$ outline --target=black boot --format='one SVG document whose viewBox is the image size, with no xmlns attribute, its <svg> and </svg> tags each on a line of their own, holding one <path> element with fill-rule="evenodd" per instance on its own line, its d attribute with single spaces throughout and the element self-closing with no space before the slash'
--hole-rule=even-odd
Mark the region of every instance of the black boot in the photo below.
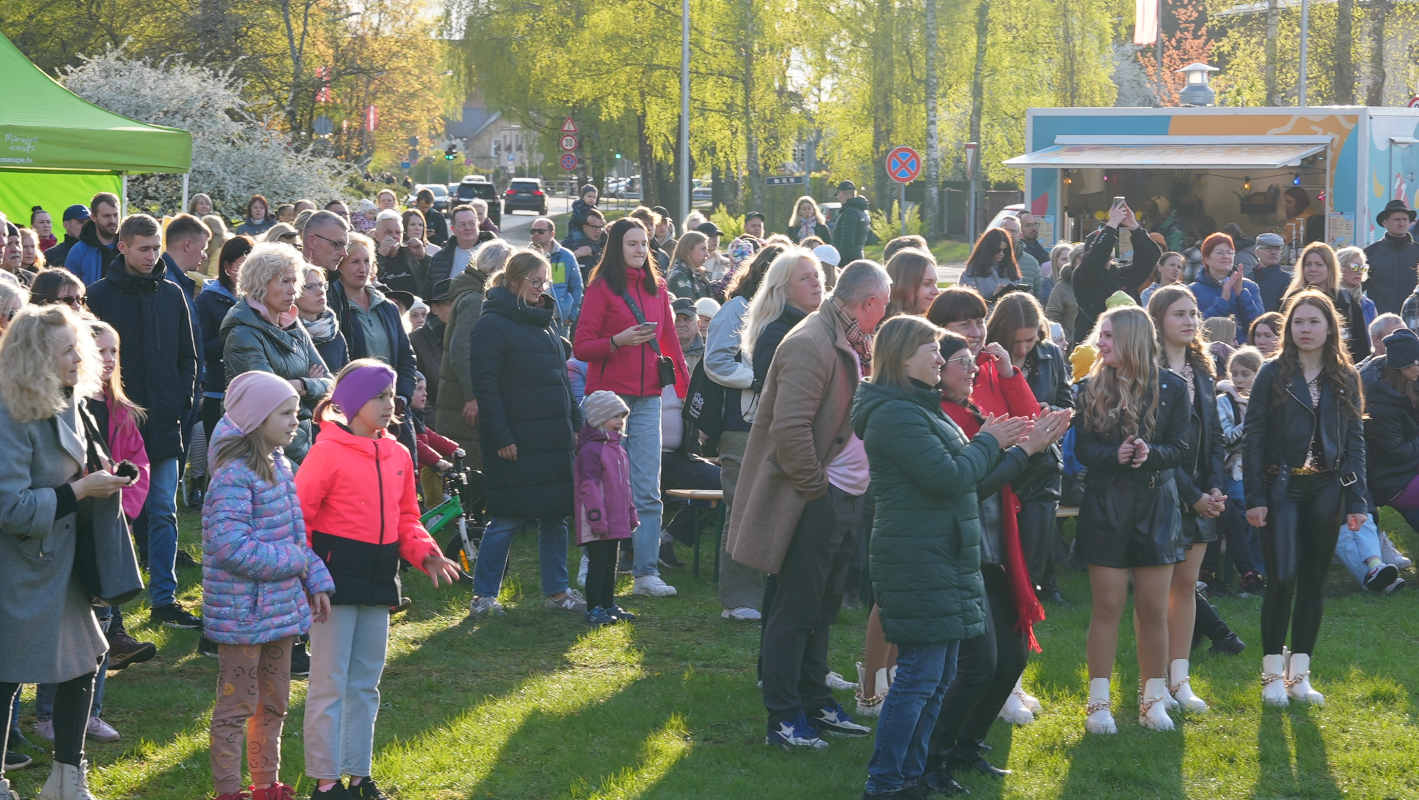
<svg viewBox="0 0 1419 800">
<path fill-rule="evenodd" d="M 1215 609 L 1201 593 L 1196 593 L 1196 620 L 1194 628 L 1194 648 L 1205 637 L 1213 642 L 1210 653 L 1232 655 L 1242 652 L 1245 645 L 1221 618 Z"/>
</svg>

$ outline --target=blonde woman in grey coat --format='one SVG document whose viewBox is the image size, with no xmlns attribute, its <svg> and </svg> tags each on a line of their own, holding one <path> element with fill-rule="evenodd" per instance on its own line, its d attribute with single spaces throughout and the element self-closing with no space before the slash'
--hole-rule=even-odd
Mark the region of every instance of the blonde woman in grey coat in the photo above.
<svg viewBox="0 0 1419 800">
<path fill-rule="evenodd" d="M 96 671 L 108 646 L 75 571 L 76 539 L 81 524 L 95 531 L 115 521 L 121 491 L 130 481 L 104 470 L 85 473 L 89 447 L 79 405 L 99 390 L 100 359 L 88 326 L 64 305 L 26 307 L 8 325 L 0 352 L 0 484 L 0 626 L 5 643 L 0 649 L 0 711 L 8 731 L 13 698 L 22 684 L 58 684 L 54 708 L 55 756 L 50 777 L 38 797 L 42 800 L 93 800 L 86 787 L 86 764 L 83 751 Z M 81 523 L 77 511 L 85 500 L 92 500 L 92 520 Z M 0 798 L 18 800 L 0 775 Z"/>
</svg>

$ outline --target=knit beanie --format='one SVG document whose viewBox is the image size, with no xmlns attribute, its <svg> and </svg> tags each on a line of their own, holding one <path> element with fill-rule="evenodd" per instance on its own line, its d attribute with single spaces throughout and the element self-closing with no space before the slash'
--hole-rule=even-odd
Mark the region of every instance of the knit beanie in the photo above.
<svg viewBox="0 0 1419 800">
<path fill-rule="evenodd" d="M 332 393 L 331 400 L 347 420 L 353 419 L 365 404 L 391 386 L 396 380 L 396 372 L 385 364 L 374 362 L 367 365 L 358 367 L 344 374 L 337 383 Z"/>
<path fill-rule="evenodd" d="M 585 397 L 583 404 L 583 410 L 587 423 L 598 428 L 617 416 L 629 414 L 629 408 L 615 393 L 601 389 Z"/>
<path fill-rule="evenodd" d="M 241 436 L 257 430 L 275 410 L 289 398 L 298 397 L 297 393 L 290 383 L 272 373 L 260 371 L 250 371 L 240 374 L 227 385 L 224 401 L 224 416 L 236 429 L 235 434 Z"/>
<path fill-rule="evenodd" d="M 1387 366 L 1397 369 L 1402 369 L 1419 363 L 1419 337 L 1412 331 L 1406 328 L 1401 328 L 1383 339 L 1386 351 Z"/>
<path fill-rule="evenodd" d="M 1074 348 L 1069 357 L 1072 367 L 1072 381 L 1076 383 L 1087 376 L 1098 354 L 1097 348 L 1092 345 L 1080 344 Z"/>
</svg>

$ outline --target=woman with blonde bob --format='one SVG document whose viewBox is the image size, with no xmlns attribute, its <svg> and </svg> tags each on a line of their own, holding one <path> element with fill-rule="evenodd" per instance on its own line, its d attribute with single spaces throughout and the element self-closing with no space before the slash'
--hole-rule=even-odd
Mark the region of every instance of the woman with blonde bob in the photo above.
<svg viewBox="0 0 1419 800">
<path fill-rule="evenodd" d="M 900 793 L 925 781 L 942 790 L 955 785 L 948 775 L 927 771 L 927 752 L 961 641 L 983 636 L 988 630 L 980 557 L 981 525 L 975 485 L 996 465 L 1002 451 L 1018 442 L 1032 424 L 1028 418 L 988 418 L 972 440 L 942 410 L 941 375 L 944 362 L 939 341 L 949 333 L 919 317 L 903 315 L 887 321 L 875 338 L 871 378 L 858 384 L 851 415 L 853 428 L 865 445 L 876 501 L 869 561 L 885 639 L 898 647 L 896 679 L 882 704 L 865 795 Z M 969 370 L 974 370 L 968 350 L 957 348 Z"/>
<path fill-rule="evenodd" d="M 1188 394 L 1183 378 L 1159 366 L 1159 352 L 1154 324 L 1145 310 L 1133 305 L 1106 310 L 1088 341 L 1099 353 L 1079 391 L 1078 412 L 1074 419 L 1076 458 L 1091 472 L 1080 508 L 1076 553 L 1089 567 L 1093 606 L 1087 649 L 1089 692 L 1085 726 L 1088 733 L 1117 733 L 1110 709 L 1110 680 L 1117 653 L 1119 625 L 1132 578 L 1141 687 L 1139 724 L 1154 730 L 1172 730 L 1173 724 L 1167 713 L 1168 612 L 1173 566 L 1186 558 L 1175 470 L 1182 463 L 1190 421 Z"/>
<path fill-rule="evenodd" d="M 295 464 L 301 463 L 312 442 L 311 418 L 315 405 L 332 387 L 332 378 L 306 327 L 301 324 L 295 302 L 302 282 L 304 262 L 299 252 L 288 244 L 257 243 L 241 265 L 236 284 L 238 300 L 222 322 L 223 363 L 228 382 L 248 371 L 270 372 L 287 381 L 301 398 L 300 429 L 292 443 L 285 447 L 285 455 Z"/>
<path fill-rule="evenodd" d="M 810 196 L 802 196 L 794 203 L 794 211 L 789 219 L 787 234 L 795 244 L 801 244 L 805 238 L 815 236 L 821 240 L 821 244 L 831 245 L 832 239 L 825 217 L 815 200 Z"/>
<path fill-rule="evenodd" d="M 101 392 L 100 359 L 89 325 L 63 304 L 21 310 L 8 328 L 0 354 L 0 486 L 0 587 L 0 630 L 4 630 L 5 646 L 0 649 L 0 717 L 10 731 L 13 701 L 22 684 L 57 684 L 53 711 L 55 756 L 40 798 L 80 797 L 86 783 L 85 738 L 89 723 L 97 668 L 108 648 L 75 564 L 78 539 L 127 537 L 119 493 L 132 482 L 105 469 L 88 470 L 91 446 L 104 453 L 102 442 L 90 442 L 80 401 Z M 0 797 L 12 797 L 9 782 L 0 776 Z M 132 575 L 139 588 L 136 560 L 130 555 Z M 84 514 L 79 514 L 81 501 L 90 500 Z M 132 595 L 111 598 L 116 604 Z"/>
</svg>

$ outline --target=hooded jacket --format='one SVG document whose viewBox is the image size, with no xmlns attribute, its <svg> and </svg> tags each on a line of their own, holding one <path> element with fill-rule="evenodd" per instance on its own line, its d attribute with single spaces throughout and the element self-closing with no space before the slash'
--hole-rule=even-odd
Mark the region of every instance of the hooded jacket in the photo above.
<svg viewBox="0 0 1419 800">
<path fill-rule="evenodd" d="M 307 596 L 336 589 L 325 563 L 311 550 L 290 463 L 278 448 L 274 455 L 276 480 L 273 485 L 260 478 L 243 459 L 234 459 L 213 470 L 203 510 L 203 635 L 220 645 L 254 645 L 305 634 L 313 621 Z M 213 441 L 238 432 L 225 418 L 213 430 Z"/>
<path fill-rule="evenodd" d="M 102 244 L 97 235 L 95 223 L 92 219 L 84 223 L 78 242 L 74 243 L 64 257 L 63 266 L 80 278 L 86 286 L 90 286 L 104 277 L 106 273 L 106 267 L 114 258 L 118 257 L 117 239 L 110 245 Z"/>
<path fill-rule="evenodd" d="M 640 521 L 631 495 L 629 461 L 622 444 L 622 434 L 603 430 L 588 425 L 583 428 L 577 438 L 575 466 L 575 511 L 573 519 L 578 546 L 600 540 L 629 539 Z"/>
<path fill-rule="evenodd" d="M 1224 467 L 1224 477 L 1234 482 L 1242 479 L 1242 442 L 1244 430 L 1244 421 L 1249 398 L 1243 398 L 1230 380 L 1223 379 L 1216 383 L 1218 419 L 1226 452 Z"/>
<path fill-rule="evenodd" d="M 321 437 L 311 448 L 295 480 L 310 545 L 325 564 L 336 586 L 331 603 L 353 605 L 397 606 L 400 595 L 398 576 L 400 557 L 423 571 L 425 559 L 441 552 L 420 522 L 414 466 L 408 450 L 383 429 L 372 439 L 359 436 L 332 420 L 321 424 Z"/>
<path fill-rule="evenodd" d="M 840 269 L 845 268 L 853 261 L 863 258 L 863 249 L 867 241 L 871 225 L 868 213 L 868 200 L 862 196 L 854 196 L 843 203 L 833 233 L 833 243 L 840 255 Z"/>
<path fill-rule="evenodd" d="M 1388 503 L 1407 487 L 1419 473 L 1419 409 L 1383 380 L 1388 358 L 1379 355 L 1369 363 L 1361 373 L 1365 392 L 1367 419 L 1364 427 L 1366 444 L 1368 483 L 1375 502 L 1381 505 Z"/>
<path fill-rule="evenodd" d="M 288 458 L 298 464 L 302 463 L 312 441 L 311 417 L 316 403 L 332 389 L 335 377 L 321 358 L 304 326 L 296 322 L 288 329 L 282 329 L 268 321 L 246 302 L 239 302 L 229 312 L 222 324 L 221 331 L 224 341 L 223 360 L 228 383 L 243 372 L 254 371 L 271 373 L 285 380 L 299 380 L 306 387 L 299 413 L 300 424 L 296 439 L 285 450 Z M 326 371 L 321 378 L 308 377 L 315 364 Z"/>
<path fill-rule="evenodd" d="M 637 397 L 659 396 L 661 392 L 656 352 L 649 343 L 633 346 L 612 347 L 611 337 L 639 324 L 623 297 L 612 292 L 607 280 L 597 280 L 588 287 L 576 333 L 574 351 L 577 358 L 589 362 L 586 394 L 601 390 Z M 642 269 L 626 269 L 627 290 L 642 312 L 646 321 L 658 323 L 655 338 L 662 354 L 674 362 L 676 393 L 683 398 L 688 388 L 689 376 L 675 329 L 669 291 L 663 280 L 657 281 L 657 292 L 652 295 L 645 290 Z"/>
<path fill-rule="evenodd" d="M 1093 240 L 1073 274 L 1071 283 L 1078 311 L 1071 338 L 1073 342 L 1083 341 L 1092 330 L 1096 319 L 1107 309 L 1107 299 L 1120 289 L 1137 301 L 1139 297 L 1139 287 L 1148 281 L 1162 252 L 1143 227 L 1132 229 L 1130 236 L 1134 254 L 1132 263 L 1126 266 L 1113 264 L 1112 253 L 1117 244 L 1120 233 L 1116 228 L 1106 226 L 1088 236 Z M 1204 305 L 1199 297 L 1199 307 Z"/>
<path fill-rule="evenodd" d="M 467 448 L 470 468 L 481 469 L 481 450 L 477 445 L 477 427 L 468 425 L 462 416 L 464 407 L 474 396 L 470 370 L 471 359 L 469 350 L 472 330 L 482 311 L 489 276 L 471 265 L 454 278 L 450 285 L 451 306 L 444 334 L 436 407 L 436 418 L 440 432 L 460 442 Z"/>
<path fill-rule="evenodd" d="M 489 516 L 534 519 L 569 516 L 572 512 L 573 481 L 572 463 L 577 431 L 582 425 L 581 411 L 572 396 L 561 337 L 553 330 L 553 298 L 544 294 L 541 306 L 529 307 L 520 297 L 504 287 L 491 288 L 481 314 L 471 333 L 471 379 L 479 407 L 479 439 L 482 450 L 488 512 Z M 517 460 L 499 457 L 498 451 L 511 445 L 517 446 Z"/>
<path fill-rule="evenodd" d="M 147 415 L 142 431 L 149 457 L 154 462 L 182 455 L 182 423 L 192 406 L 197 384 L 197 348 L 186 298 L 181 288 L 167 279 L 160 263 L 147 275 L 130 274 L 122 254 L 111 261 L 106 276 L 91 286 L 87 294 L 88 310 L 115 328 L 121 341 L 120 362 L 125 394 L 137 405 L 145 409 Z"/>
<path fill-rule="evenodd" d="M 994 438 L 985 433 L 970 441 L 941 408 L 942 396 L 938 390 L 915 388 L 906 392 L 864 381 L 858 384 L 851 413 L 853 430 L 863 440 L 868 456 L 876 506 L 869 554 L 873 588 L 887 642 L 900 645 L 922 645 L 974 638 L 985 633 L 984 584 L 981 575 L 981 531 L 976 487 L 998 461 L 1000 451 Z"/>
</svg>

